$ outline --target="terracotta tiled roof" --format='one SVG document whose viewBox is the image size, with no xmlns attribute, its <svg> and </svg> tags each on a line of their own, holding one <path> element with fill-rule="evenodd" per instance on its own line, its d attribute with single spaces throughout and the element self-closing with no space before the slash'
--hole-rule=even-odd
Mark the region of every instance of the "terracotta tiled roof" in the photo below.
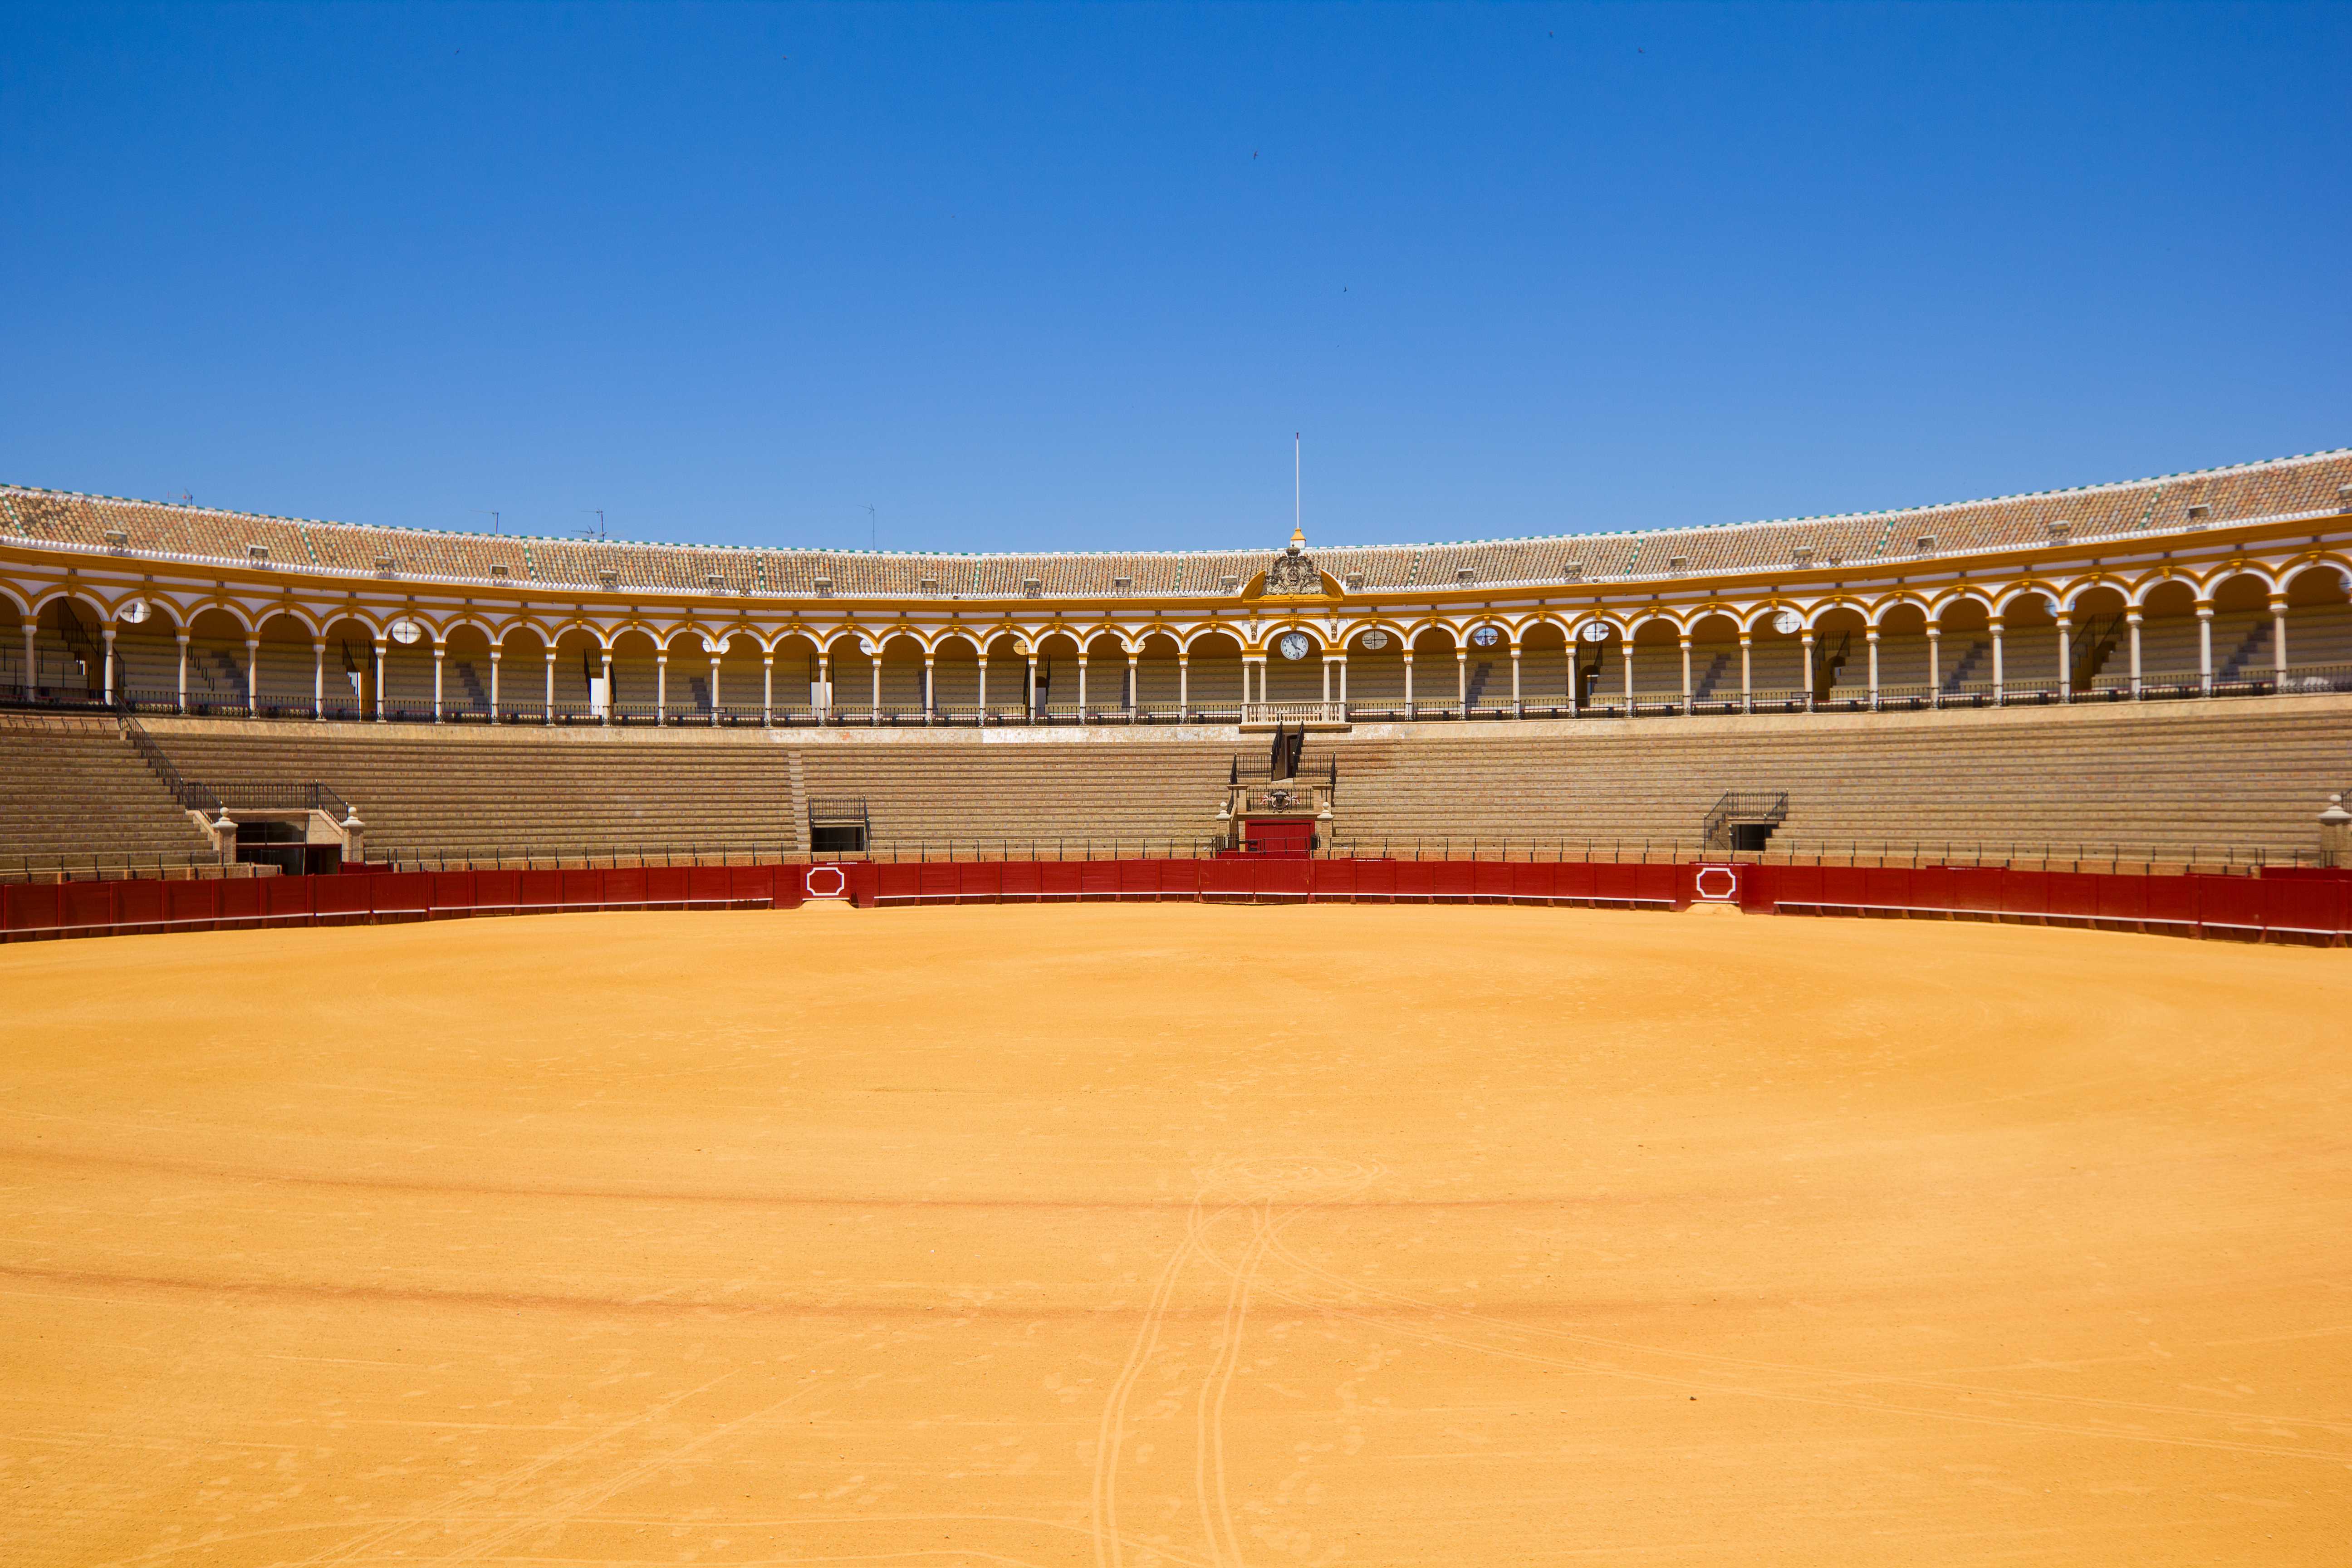
<svg viewBox="0 0 2352 1568">
<path fill-rule="evenodd" d="M 509 578 L 593 590 L 611 574 L 614 586 L 707 594 L 714 577 L 728 595 L 1018 598 L 1034 590 L 1042 598 L 1112 596 L 1121 577 L 1134 596 L 1156 599 L 1226 595 L 1264 570 L 1275 551 L 940 554 L 688 546 L 494 535 L 314 521 L 16 487 L 0 487 L 0 534 L 106 550 L 112 531 L 136 551 L 244 563 L 258 546 L 273 564 L 373 574 L 385 560 L 396 576 L 490 580 L 497 566 Z M 1692 576 L 1789 567 L 1803 557 L 1817 566 L 1917 557 L 1926 539 L 1939 557 L 2048 543 L 2057 524 L 2076 541 L 2271 517 L 2332 514 L 2352 506 L 2352 448 L 2242 466 L 2106 485 L 1879 512 L 1679 529 L 1414 545 L 1313 547 L 1321 569 L 1373 592 Z"/>
</svg>

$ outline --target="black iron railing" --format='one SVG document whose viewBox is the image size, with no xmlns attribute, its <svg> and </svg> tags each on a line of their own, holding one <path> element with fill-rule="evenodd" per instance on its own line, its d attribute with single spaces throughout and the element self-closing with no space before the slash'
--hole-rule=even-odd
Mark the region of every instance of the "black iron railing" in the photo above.
<svg viewBox="0 0 2352 1568">
<path fill-rule="evenodd" d="M 1787 819 L 1789 797 L 1786 792 L 1726 792 L 1704 818 L 1699 840 L 1702 845 L 1714 845 L 1722 837 L 1725 829 L 1733 823 L 1777 826 Z"/>
</svg>

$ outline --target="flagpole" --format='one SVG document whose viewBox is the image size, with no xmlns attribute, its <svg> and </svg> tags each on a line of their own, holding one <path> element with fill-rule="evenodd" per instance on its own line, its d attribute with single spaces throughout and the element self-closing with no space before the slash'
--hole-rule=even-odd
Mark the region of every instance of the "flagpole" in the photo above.
<svg viewBox="0 0 2352 1568">
<path fill-rule="evenodd" d="M 1300 476 L 1300 433 L 1294 432 L 1294 532 L 1303 531 L 1303 513 L 1301 504 L 1302 496 Z"/>
</svg>

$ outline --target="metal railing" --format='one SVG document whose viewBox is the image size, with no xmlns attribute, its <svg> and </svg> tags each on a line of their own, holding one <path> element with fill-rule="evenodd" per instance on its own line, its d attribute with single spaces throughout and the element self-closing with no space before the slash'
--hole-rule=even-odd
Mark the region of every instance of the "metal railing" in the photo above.
<svg viewBox="0 0 2352 1568">
<path fill-rule="evenodd" d="M 1726 792 L 1703 820 L 1699 841 L 1704 845 L 1716 845 L 1724 836 L 1724 829 L 1736 822 L 1743 825 L 1757 824 L 1776 826 L 1787 818 L 1790 799 L 1786 792 Z"/>
<path fill-rule="evenodd" d="M 2002 867 L 2111 870 L 2177 868 L 2204 872 L 2249 873 L 2267 868 L 2320 867 L 2328 863 L 2322 850 L 2218 843 L 2096 841 L 2042 842 L 1952 838 L 1901 840 L 1836 837 L 1786 840 L 1777 833 L 1767 850 L 1732 851 L 1675 836 L 1604 836 L 1534 837 L 1428 835 L 1336 837 L 1318 850 L 1318 857 L 1439 860 L 1594 861 L 1607 863 L 1665 863 L 1697 859 L 1771 865 Z"/>
<path fill-rule="evenodd" d="M 126 713 L 120 718 L 121 734 L 183 808 L 215 816 L 223 806 L 219 795 L 207 786 L 184 778 L 172 760 L 140 724 L 135 717 Z"/>
</svg>

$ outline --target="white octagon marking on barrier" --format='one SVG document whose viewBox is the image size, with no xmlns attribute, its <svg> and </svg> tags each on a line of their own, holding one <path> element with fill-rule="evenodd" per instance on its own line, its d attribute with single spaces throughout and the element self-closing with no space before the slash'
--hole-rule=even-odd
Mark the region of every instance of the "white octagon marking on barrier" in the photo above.
<svg viewBox="0 0 2352 1568">
<path fill-rule="evenodd" d="M 1710 865 L 1698 868 L 1695 879 L 1695 893 L 1700 900 L 1709 901 L 1729 901 L 1737 898 L 1738 888 L 1738 873 L 1733 867 Z"/>
<path fill-rule="evenodd" d="M 821 865 L 807 868 L 804 878 L 804 892 L 806 897 L 813 899 L 839 899 L 846 897 L 846 874 L 839 866 Z M 829 876 L 833 884 L 828 888 L 819 886 L 819 877 Z"/>
</svg>

